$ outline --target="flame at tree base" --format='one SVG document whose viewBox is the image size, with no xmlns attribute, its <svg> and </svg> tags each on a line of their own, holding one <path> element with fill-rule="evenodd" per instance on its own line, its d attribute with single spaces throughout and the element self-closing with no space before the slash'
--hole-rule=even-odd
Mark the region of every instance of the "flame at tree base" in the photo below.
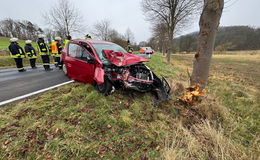
<svg viewBox="0 0 260 160">
<path fill-rule="evenodd" d="M 196 85 L 188 87 L 184 93 L 185 94 L 181 97 L 180 98 L 181 101 L 186 104 L 193 104 L 197 103 L 201 101 L 201 97 L 204 97 L 205 95 L 205 90 L 200 88 L 200 84 L 196 84 Z"/>
</svg>

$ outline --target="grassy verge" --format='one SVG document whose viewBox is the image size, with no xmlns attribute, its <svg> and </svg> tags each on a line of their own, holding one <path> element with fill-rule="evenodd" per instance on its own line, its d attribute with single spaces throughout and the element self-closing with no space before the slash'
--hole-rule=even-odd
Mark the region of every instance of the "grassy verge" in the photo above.
<svg viewBox="0 0 260 160">
<path fill-rule="evenodd" d="M 5 37 L 0 37 L 0 69 L 3 68 L 10 68 L 15 67 L 15 63 L 14 61 L 9 55 L 8 47 L 10 44 L 9 39 L 11 38 Z M 25 58 L 23 62 L 24 62 L 24 66 L 28 66 L 30 65 L 29 60 L 28 58 Z M 18 42 L 21 47 L 24 48 L 25 44 L 25 41 L 23 40 L 19 40 Z M 36 63 L 40 65 L 41 63 L 42 65 L 42 62 L 40 57 L 38 54 L 38 58 Z M 32 44 L 35 49 L 37 48 L 36 44 L 34 41 Z"/>
<path fill-rule="evenodd" d="M 9 56 L 0 56 L 0 69 L 9 68 L 14 68 L 16 67 L 14 59 Z M 24 58 L 23 61 L 23 65 L 26 66 L 30 66 L 30 63 L 28 58 Z M 42 65 L 42 61 L 40 56 L 38 54 L 38 57 L 36 61 L 36 65 Z M 51 59 L 50 63 L 54 63 L 54 61 L 52 57 L 50 57 L 50 61 Z"/>
<path fill-rule="evenodd" d="M 242 144 L 245 148 L 250 148 L 255 152 L 259 151 L 259 146 L 260 128 L 260 121 L 259 117 L 260 111 L 260 70 L 256 67 L 260 65 L 260 54 L 252 55 L 217 55 L 213 56 L 211 69 L 211 73 L 209 79 L 207 90 L 209 94 L 214 96 L 216 100 L 230 112 L 227 123 L 222 124 L 229 133 L 230 137 L 238 143 Z M 191 71 L 192 65 L 193 55 L 174 55 L 172 65 L 184 71 L 187 69 Z M 187 78 L 187 75 L 183 74 L 184 79 Z"/>
<path fill-rule="evenodd" d="M 173 64 L 166 64 L 162 55 L 157 54 L 152 57 L 151 62 L 146 64 L 159 75 L 166 75 L 173 85 L 172 100 L 162 104 L 158 107 L 154 107 L 152 97 L 149 93 L 145 94 L 120 90 L 107 97 L 98 94 L 92 86 L 78 83 L 71 84 L 35 97 L 15 103 L 0 109 L 0 159 L 161 159 L 257 159 L 259 131 L 257 127 L 258 120 L 257 113 L 257 98 L 254 91 L 248 93 L 240 88 L 240 80 L 237 87 L 240 91 L 235 90 L 226 77 L 231 74 L 223 75 L 223 80 L 218 80 L 219 76 L 212 72 L 208 89 L 208 96 L 201 104 L 193 106 L 184 106 L 178 103 L 177 98 L 183 92 L 183 86 L 179 82 L 186 81 L 186 68 L 190 65 L 191 56 L 173 55 Z M 246 93 L 249 98 L 236 95 L 244 95 L 239 92 Z M 213 66 L 222 65 L 218 62 L 213 62 Z M 248 64 L 256 65 L 250 61 Z M 254 82 L 251 87 L 256 87 Z M 254 108 L 256 113 L 251 113 Z M 232 57 L 230 63 L 234 61 Z M 245 108 L 247 106 L 248 114 Z"/>
<path fill-rule="evenodd" d="M 9 45 L 10 45 L 10 41 L 9 43 L 10 38 L 8 37 L 0 37 L 0 51 L 3 50 L 7 50 Z M 19 45 L 22 47 L 26 46 L 25 45 L 25 40 L 18 40 Z M 36 43 L 34 42 L 31 44 L 35 47 L 36 47 Z"/>
</svg>

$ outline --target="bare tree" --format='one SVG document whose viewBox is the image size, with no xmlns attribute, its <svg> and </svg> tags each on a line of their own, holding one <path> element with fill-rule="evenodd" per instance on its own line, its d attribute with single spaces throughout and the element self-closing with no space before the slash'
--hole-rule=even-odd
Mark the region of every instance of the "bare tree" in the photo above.
<svg viewBox="0 0 260 160">
<path fill-rule="evenodd" d="M 215 40 L 216 35 L 223 9 L 224 5 L 224 0 L 204 0 L 204 6 L 203 11 L 201 15 L 199 24 L 200 26 L 200 31 L 199 36 L 197 53 L 195 54 L 195 58 L 193 66 L 193 72 L 191 78 L 191 85 L 199 84 L 200 88 L 204 88 L 206 85 L 208 80 L 209 70 L 211 62 L 212 54 L 214 46 Z"/>
<path fill-rule="evenodd" d="M 43 15 L 46 22 L 50 25 L 59 33 L 65 35 L 59 35 L 63 37 L 66 35 L 69 35 L 74 32 L 79 32 L 84 29 L 82 22 L 82 17 L 78 9 L 68 0 L 59 0 L 58 3 L 51 7 L 48 12 L 47 12 Z"/>
<path fill-rule="evenodd" d="M 94 24 L 94 28 L 92 32 L 93 35 L 97 37 L 97 38 L 101 40 L 108 41 L 109 39 L 110 31 L 112 30 L 111 27 L 111 22 L 109 20 L 105 19 L 100 21 L 99 21 Z"/>
<path fill-rule="evenodd" d="M 8 19 L 2 20 L 0 23 L 1 29 L 5 37 L 14 37 L 16 36 L 15 31 L 15 21 L 9 18 Z"/>
<path fill-rule="evenodd" d="M 130 43 L 134 43 L 135 38 L 134 37 L 134 33 L 129 29 L 131 28 L 127 28 L 126 32 L 125 32 L 124 36 L 127 42 L 128 40 Z"/>
<path fill-rule="evenodd" d="M 199 3 L 200 5 L 201 0 L 143 0 L 142 3 L 142 7 L 145 14 L 148 20 L 155 24 L 162 23 L 166 25 L 166 31 L 168 35 L 169 40 L 168 42 L 169 50 L 173 52 L 173 43 L 174 35 L 176 28 L 180 28 L 184 26 L 190 19 L 194 14 L 194 13 L 198 11 Z M 167 61 L 170 62 L 170 58 L 171 52 L 167 52 Z"/>
<path fill-rule="evenodd" d="M 118 33 L 115 29 L 112 29 L 109 34 L 109 41 L 113 42 L 125 48 L 127 47 L 127 40 L 125 40 L 125 38 L 122 34 Z"/>
<path fill-rule="evenodd" d="M 167 29 L 167 25 L 163 23 L 159 23 L 155 25 L 154 24 L 153 31 L 153 37 L 154 41 L 156 41 L 158 46 L 156 47 L 160 50 L 159 51 L 163 53 L 168 52 L 167 49 L 167 43 L 169 40 L 167 32 L 165 32 Z"/>
<path fill-rule="evenodd" d="M 0 32 L 1 32 L 3 36 L 8 37 L 16 37 L 20 39 L 28 39 L 35 40 L 37 36 L 38 32 L 39 34 L 41 30 L 36 24 L 34 24 L 31 22 L 26 20 L 22 21 L 14 20 L 9 18 L 1 21 L 0 22 Z"/>
<path fill-rule="evenodd" d="M 46 28 L 45 30 L 44 28 L 44 32 L 47 40 L 49 44 L 50 43 L 53 41 L 51 40 L 55 38 L 55 32 L 52 30 L 48 28 Z"/>
</svg>

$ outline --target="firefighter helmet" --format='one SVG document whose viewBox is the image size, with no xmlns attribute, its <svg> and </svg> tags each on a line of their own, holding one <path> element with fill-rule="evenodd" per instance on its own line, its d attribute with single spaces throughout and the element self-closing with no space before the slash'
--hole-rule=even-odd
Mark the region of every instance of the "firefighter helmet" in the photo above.
<svg viewBox="0 0 260 160">
<path fill-rule="evenodd" d="M 31 44 L 33 42 L 31 40 L 27 40 L 26 39 L 25 44 Z"/>
<path fill-rule="evenodd" d="M 45 35 L 41 34 L 40 35 L 39 33 L 38 38 L 45 38 Z"/>
<path fill-rule="evenodd" d="M 11 37 L 10 42 L 17 42 L 18 40 L 18 38 L 14 38 L 16 37 L 12 38 Z"/>
<path fill-rule="evenodd" d="M 57 41 L 61 41 L 61 37 L 55 37 L 54 39 Z"/>
</svg>

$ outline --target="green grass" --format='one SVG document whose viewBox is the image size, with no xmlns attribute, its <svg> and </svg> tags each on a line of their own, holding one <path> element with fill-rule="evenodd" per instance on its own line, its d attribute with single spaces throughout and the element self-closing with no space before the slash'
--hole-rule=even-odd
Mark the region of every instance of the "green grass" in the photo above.
<svg viewBox="0 0 260 160">
<path fill-rule="evenodd" d="M 169 124 L 173 125 L 176 114 L 174 108 L 169 112 L 153 106 L 152 98 L 150 94 L 145 94 L 120 90 L 110 96 L 105 97 L 97 93 L 92 86 L 78 83 L 76 83 L 46 93 L 31 99 L 9 105 L 0 109 L 0 134 L 1 132 L 0 144 L 5 144 L 0 147 L 0 159 L 13 158 L 18 159 L 29 158 L 46 158 L 50 156 L 55 159 L 68 159 L 72 158 L 83 159 L 101 158 L 112 159 L 124 159 L 128 158 L 135 159 L 139 159 L 147 157 L 156 158 L 160 157 L 160 152 L 157 148 L 164 145 L 163 137 L 171 133 L 172 128 Z M 152 61 L 157 62 L 162 65 L 167 65 L 160 60 L 154 59 Z"/>
<path fill-rule="evenodd" d="M 0 69 L 3 68 L 7 68 L 16 67 L 14 59 L 13 59 L 8 55 L 10 54 L 8 49 L 9 43 L 10 45 L 9 39 L 11 38 L 5 37 L 0 37 Z M 30 66 L 29 60 L 30 59 L 26 58 L 23 60 L 24 66 Z M 25 40 L 19 40 L 18 42 L 21 47 L 24 48 L 25 44 Z M 42 63 L 41 56 L 40 58 L 39 54 L 36 63 L 37 65 L 41 65 Z M 35 49 L 37 50 L 37 46 L 35 42 L 32 43 L 32 44 Z M 51 63 L 54 63 L 53 58 L 51 58 Z"/>
<path fill-rule="evenodd" d="M 220 104 L 224 106 L 230 110 L 232 117 L 235 121 L 235 124 L 230 124 L 233 130 L 231 138 L 232 137 L 237 141 L 247 147 L 254 144 L 259 140 L 260 127 L 260 121 L 259 117 L 260 113 L 260 71 L 258 66 L 260 66 L 260 55 L 258 54 L 256 55 L 217 55 L 213 56 L 212 62 L 211 71 L 208 84 L 207 91 L 214 96 L 218 100 Z M 193 55 L 173 55 L 173 65 L 180 67 L 183 70 L 187 69 L 191 70 L 192 64 L 192 59 Z"/>
<path fill-rule="evenodd" d="M 8 68 L 12 68 L 16 67 L 14 59 L 9 56 L 0 56 L 0 69 Z M 26 66 L 30 66 L 30 63 L 28 58 L 24 58 L 23 61 L 23 65 Z M 42 65 L 42 60 L 40 56 L 39 55 L 37 56 L 36 65 Z M 50 57 L 50 63 L 54 63 L 54 59 Z"/>
<path fill-rule="evenodd" d="M 249 75 L 240 76 L 240 81 L 234 81 L 230 75 L 230 69 L 222 69 L 231 65 L 236 68 L 239 63 L 235 62 L 236 58 L 232 57 L 224 61 L 219 57 L 213 57 L 213 69 L 207 90 L 209 96 L 201 104 L 193 106 L 184 106 L 177 102 L 175 95 L 170 101 L 163 103 L 158 107 L 153 106 L 152 95 L 148 93 L 144 94 L 125 90 L 118 90 L 111 95 L 105 97 L 96 92 L 93 86 L 78 83 L 74 83 L 19 102 L 13 103 L 0 109 L 0 159 L 148 159 L 256 159 L 259 148 L 257 138 L 259 138 L 259 106 L 258 89 L 253 90 L 257 83 L 250 83 L 250 87 L 244 86 Z M 161 54 L 155 54 L 147 65 L 159 75 L 165 75 L 169 80 L 180 81 L 186 80 L 186 69 L 191 66 L 191 56 L 181 55 L 173 55 L 173 64 L 167 64 Z M 254 66 L 260 62 L 254 57 L 251 61 L 241 60 L 249 66 Z M 197 122 L 198 115 L 202 115 L 205 119 Z M 220 121 L 217 119 L 225 119 Z"/>
<path fill-rule="evenodd" d="M 10 41 L 10 38 L 8 37 L 0 37 L 0 51 L 3 50 L 7 50 L 10 43 L 9 39 Z M 18 40 L 19 45 L 22 47 L 26 46 L 25 45 L 25 40 Z M 34 42 L 32 44 L 36 49 L 36 43 Z"/>
</svg>

